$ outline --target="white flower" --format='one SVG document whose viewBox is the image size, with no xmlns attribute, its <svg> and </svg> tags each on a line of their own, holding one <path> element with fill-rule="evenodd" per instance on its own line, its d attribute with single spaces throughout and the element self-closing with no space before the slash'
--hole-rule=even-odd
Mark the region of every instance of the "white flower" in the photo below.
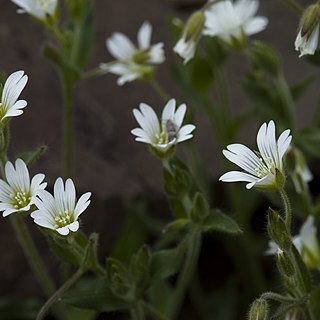
<svg viewBox="0 0 320 320">
<path fill-rule="evenodd" d="M 206 17 L 205 26 L 203 33 L 210 36 L 217 36 L 229 43 L 235 39 L 242 40 L 244 35 L 250 36 L 251 35 L 259 32 L 265 29 L 268 22 L 267 18 L 259 16 L 255 17 L 259 4 L 258 0 L 240 0 L 233 2 L 229 0 L 225 0 L 212 5 L 205 13 Z"/>
<path fill-rule="evenodd" d="M 320 268 L 320 249 L 317 237 L 317 231 L 315 225 L 313 216 L 309 215 L 308 217 L 301 227 L 299 234 L 293 237 L 292 240 L 293 243 L 301 255 L 303 260 L 306 264 L 308 266 L 312 268 Z M 271 240 L 268 245 L 268 248 L 266 252 L 267 255 L 271 255 L 276 253 L 279 248 L 275 242 Z"/>
<path fill-rule="evenodd" d="M 203 30 L 205 19 L 204 13 L 200 10 L 192 14 L 186 23 L 182 31 L 182 35 L 176 44 L 173 50 L 184 59 L 184 64 L 188 63 L 195 55 L 196 47 L 197 44 L 200 39 Z"/>
<path fill-rule="evenodd" d="M 17 101 L 28 80 L 28 76 L 24 75 L 24 71 L 16 71 L 10 75 L 7 79 L 5 83 L 1 94 L 0 107 L 0 123 L 3 119 L 16 116 L 23 114 L 23 108 L 27 107 L 27 102 L 24 100 L 19 100 Z"/>
<path fill-rule="evenodd" d="M 44 175 L 42 174 L 38 174 L 33 177 L 30 184 L 30 178 L 28 170 L 26 165 L 23 160 L 17 159 L 15 162 L 15 167 L 11 162 L 7 162 L 5 166 L 5 175 L 6 181 L 0 179 L 0 211 L 3 211 L 3 217 L 7 216 L 12 213 L 20 211 L 28 211 L 32 205 L 39 191 L 44 189 L 46 187 L 46 183 L 43 183 Z"/>
<path fill-rule="evenodd" d="M 320 14 L 320 5 L 318 2 L 307 7 L 304 12 L 301 18 L 299 31 L 297 37 L 295 41 L 295 47 L 296 51 L 300 51 L 299 57 L 302 57 L 304 55 L 313 55 L 318 45 L 319 32 Z"/>
<path fill-rule="evenodd" d="M 175 99 L 170 99 L 163 110 L 160 123 L 157 116 L 157 115 L 149 105 L 142 103 L 139 105 L 140 109 L 134 109 L 133 113 L 141 128 L 136 128 L 131 131 L 132 134 L 136 136 L 136 141 L 150 144 L 153 147 L 163 153 L 176 144 L 194 137 L 191 133 L 195 128 L 193 124 L 188 124 L 181 127 L 186 111 L 186 105 L 184 104 L 180 105 L 176 111 L 176 103 Z"/>
<path fill-rule="evenodd" d="M 58 178 L 54 185 L 54 196 L 45 190 L 40 190 L 38 194 L 38 198 L 35 199 L 35 204 L 39 210 L 32 212 L 31 216 L 34 220 L 35 223 L 43 227 L 57 231 L 60 235 L 68 235 L 70 231 L 75 232 L 78 230 L 79 226 L 78 218 L 86 209 L 90 203 L 89 199 L 91 195 L 91 192 L 84 193 L 76 203 L 76 193 L 73 181 L 70 179 L 66 179 L 65 188 L 62 178 Z"/>
<path fill-rule="evenodd" d="M 58 0 L 10 0 L 17 5 L 22 8 L 17 12 L 22 13 L 27 13 L 36 18 L 40 20 L 44 20 L 48 17 L 46 15 L 53 16 L 56 10 L 58 2 Z"/>
<path fill-rule="evenodd" d="M 185 36 L 184 36 L 180 38 L 176 44 L 173 49 L 174 51 L 175 52 L 184 59 L 184 64 L 188 63 L 194 56 L 195 55 L 196 47 L 196 41 L 192 40 L 187 40 Z"/>
<path fill-rule="evenodd" d="M 162 63 L 165 60 L 163 47 L 163 43 L 158 43 L 154 45 L 151 45 L 151 39 L 152 27 L 149 22 L 144 22 L 140 28 L 137 35 L 138 47 L 134 45 L 128 37 L 122 33 L 118 32 L 114 33 L 111 37 L 106 40 L 106 45 L 108 50 L 113 57 L 117 59 L 117 60 L 113 62 L 100 64 L 101 71 L 109 72 L 120 76 L 117 81 L 117 85 L 123 85 L 124 83 L 143 78 L 151 74 L 154 70 L 154 65 Z"/>
<path fill-rule="evenodd" d="M 302 28 L 300 29 L 296 39 L 295 42 L 295 49 L 296 51 L 300 51 L 300 53 L 299 57 L 301 57 L 305 55 L 313 55 L 316 49 L 317 49 L 319 36 L 319 22 L 314 28 L 311 34 L 307 33 L 306 33 L 302 35 Z"/>
<path fill-rule="evenodd" d="M 275 123 L 271 120 L 268 124 L 264 123 L 260 128 L 257 135 L 257 142 L 259 153 L 254 152 L 244 145 L 240 144 L 232 144 L 227 146 L 227 150 L 223 150 L 223 153 L 227 159 L 234 163 L 243 169 L 246 172 L 232 171 L 226 173 L 219 178 L 220 181 L 227 182 L 236 182 L 240 181 L 249 182 L 246 186 L 247 190 L 255 186 L 256 187 L 271 189 L 277 187 L 276 174 L 277 171 L 284 175 L 283 170 L 283 163 L 282 159 L 288 148 L 289 148 L 292 137 L 289 128 L 282 133 L 277 142 L 275 136 Z"/>
</svg>

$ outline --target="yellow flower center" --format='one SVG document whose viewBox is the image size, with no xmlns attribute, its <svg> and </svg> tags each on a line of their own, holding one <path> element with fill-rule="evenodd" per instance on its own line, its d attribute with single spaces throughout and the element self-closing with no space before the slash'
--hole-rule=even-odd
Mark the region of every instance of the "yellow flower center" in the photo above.
<svg viewBox="0 0 320 320">
<path fill-rule="evenodd" d="M 269 157 L 268 157 L 265 159 L 259 158 L 259 164 L 255 169 L 256 175 L 259 179 L 260 178 L 264 177 L 270 173 L 275 174 L 276 172 L 276 166 L 273 160 Z"/>
<path fill-rule="evenodd" d="M 58 215 L 56 215 L 54 219 L 55 223 L 55 228 L 60 228 L 70 224 L 75 221 L 74 220 L 73 214 L 70 213 L 69 210 L 65 210 L 58 213 Z"/>
<path fill-rule="evenodd" d="M 37 2 L 40 8 L 44 10 L 45 9 L 47 9 L 50 3 L 50 0 L 37 0 Z"/>
<path fill-rule="evenodd" d="M 15 207 L 13 208 L 20 209 L 25 207 L 28 205 L 29 205 L 31 199 L 31 195 L 28 193 L 22 190 L 21 191 L 17 191 L 15 194 L 11 194 L 10 197 L 12 200 L 12 205 Z"/>
</svg>

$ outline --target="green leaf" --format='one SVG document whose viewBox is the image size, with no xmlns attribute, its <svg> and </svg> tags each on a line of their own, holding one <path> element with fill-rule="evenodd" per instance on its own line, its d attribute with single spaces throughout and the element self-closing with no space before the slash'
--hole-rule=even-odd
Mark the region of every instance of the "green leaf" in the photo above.
<svg viewBox="0 0 320 320">
<path fill-rule="evenodd" d="M 182 241 L 179 246 L 173 249 L 169 249 L 158 251 L 152 254 L 150 267 L 151 281 L 155 281 L 159 279 L 165 279 L 170 277 L 176 274 L 180 269 L 182 264 L 185 251 L 185 241 Z"/>
<path fill-rule="evenodd" d="M 306 91 L 315 80 L 317 78 L 313 75 L 310 75 L 303 79 L 294 85 L 291 86 L 290 91 L 291 89 L 291 94 L 295 102 L 296 101 L 306 92 Z"/>
<path fill-rule="evenodd" d="M 305 150 L 307 152 L 312 156 L 316 157 L 320 157 L 320 147 L 319 149 L 320 141 L 320 129 L 315 127 L 310 127 L 312 128 L 308 128 L 301 130 L 298 136 L 297 134 L 298 143 L 301 149 Z"/>
<path fill-rule="evenodd" d="M 47 148 L 47 146 L 40 146 L 40 147 L 33 151 L 25 152 L 18 155 L 17 158 L 19 158 L 23 160 L 26 164 L 28 166 L 30 166 L 35 162 L 46 152 Z"/>
<path fill-rule="evenodd" d="M 191 213 L 191 219 L 195 222 L 201 222 L 205 217 L 209 215 L 209 210 L 210 210 L 208 202 L 202 194 L 198 192 L 199 193 L 196 193 L 193 199 L 193 203 Z"/>
<path fill-rule="evenodd" d="M 71 66 L 69 64 L 65 57 L 54 48 L 50 45 L 45 45 L 42 51 L 43 56 L 51 62 L 63 76 L 64 77 L 69 86 L 80 79 L 80 75 L 78 71 Z"/>
<path fill-rule="evenodd" d="M 132 280 L 135 284 L 135 297 L 138 299 L 142 297 L 149 284 L 150 277 L 149 273 L 150 257 L 150 251 L 147 245 L 143 245 L 138 252 L 131 257 L 130 265 L 129 269 Z"/>
<path fill-rule="evenodd" d="M 28 298 L 18 300 L 9 298 L 0 298 L 0 319 L 11 320 L 34 320 L 42 304 L 40 301 L 33 299 L 26 299 Z"/>
<path fill-rule="evenodd" d="M 296 267 L 297 277 L 297 282 L 299 291 L 302 292 L 309 294 L 311 292 L 311 288 L 312 286 L 310 273 L 308 269 L 302 259 L 298 251 L 295 246 L 292 246 L 292 251 L 295 261 L 297 268 Z"/>
<path fill-rule="evenodd" d="M 242 231 L 237 223 L 230 217 L 223 213 L 218 209 L 213 209 L 215 210 L 212 210 L 209 216 L 208 216 L 203 220 L 202 227 L 203 232 L 216 231 L 232 234 L 236 235 L 242 233 Z"/>
<path fill-rule="evenodd" d="M 273 76 L 275 76 L 279 73 L 281 69 L 279 56 L 278 55 L 276 51 L 270 46 L 264 43 L 256 41 L 250 48 L 249 55 L 250 59 L 254 67 L 254 68 L 258 68 L 263 70 L 265 72 Z"/>
<path fill-rule="evenodd" d="M 66 303 L 77 307 L 107 312 L 121 310 L 125 309 L 130 308 L 131 304 L 128 302 L 114 295 L 110 289 L 109 281 L 105 278 L 97 278 L 89 282 L 80 284 L 81 287 L 76 289 L 70 290 L 62 296 L 62 301 Z"/>
</svg>

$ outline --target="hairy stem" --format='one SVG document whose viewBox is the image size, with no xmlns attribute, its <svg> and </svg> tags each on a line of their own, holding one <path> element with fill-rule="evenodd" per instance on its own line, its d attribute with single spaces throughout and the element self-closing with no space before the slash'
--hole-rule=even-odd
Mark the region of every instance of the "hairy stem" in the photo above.
<svg viewBox="0 0 320 320">
<path fill-rule="evenodd" d="M 201 247 L 201 232 L 196 227 L 190 231 L 188 242 L 188 251 L 186 255 L 185 262 L 182 270 L 179 276 L 177 284 L 173 295 L 169 317 L 171 319 L 176 319 L 179 311 L 181 307 L 187 292 L 188 287 L 193 275 L 196 268 Z"/>
<path fill-rule="evenodd" d="M 64 293 L 77 281 L 79 277 L 83 274 L 84 270 L 80 269 L 77 272 L 63 284 L 47 301 L 40 310 L 37 316 L 36 320 L 42 320 L 46 314 L 52 306 L 62 295 Z"/>
<path fill-rule="evenodd" d="M 28 229 L 22 216 L 17 214 L 10 215 L 10 220 L 16 233 L 19 242 L 34 274 L 42 288 L 43 292 L 48 296 L 49 296 L 55 291 L 55 287 L 53 282 L 42 259 L 41 258 Z"/>
<path fill-rule="evenodd" d="M 304 10 L 303 7 L 294 0 L 282 0 L 285 5 L 287 5 L 287 6 L 298 14 L 302 14 Z"/>
</svg>

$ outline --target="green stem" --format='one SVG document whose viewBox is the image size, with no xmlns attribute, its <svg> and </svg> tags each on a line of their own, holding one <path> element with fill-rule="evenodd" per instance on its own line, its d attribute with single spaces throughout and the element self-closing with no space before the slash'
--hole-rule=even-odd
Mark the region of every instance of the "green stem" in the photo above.
<svg viewBox="0 0 320 320">
<path fill-rule="evenodd" d="M 149 314 L 150 317 L 155 320 L 168 320 L 164 315 L 159 312 L 161 311 L 159 311 L 151 305 L 144 301 L 140 301 L 141 305 L 144 309 L 147 314 Z"/>
<path fill-rule="evenodd" d="M 285 222 L 287 227 L 290 232 L 291 229 L 291 220 L 292 212 L 289 198 L 288 198 L 287 194 L 284 189 L 285 188 L 281 188 L 279 191 L 280 194 L 283 202 L 283 204 L 285 211 Z"/>
<path fill-rule="evenodd" d="M 84 272 L 84 270 L 80 269 L 70 278 L 55 292 L 43 306 L 39 312 L 37 316 L 36 320 L 42 320 L 46 314 L 52 306 L 62 295 L 64 293 L 73 285 Z"/>
<path fill-rule="evenodd" d="M 170 98 L 170 97 L 165 91 L 157 80 L 153 77 L 150 81 L 151 86 L 152 86 L 157 94 L 161 97 L 164 102 L 167 102 Z"/>
<path fill-rule="evenodd" d="M 68 80 L 64 79 L 63 85 L 64 103 L 64 128 L 63 133 L 64 155 L 64 177 L 67 178 L 72 177 L 73 169 L 73 125 L 74 127 L 73 120 L 73 99 L 72 94 L 73 84 L 70 84 Z"/>
<path fill-rule="evenodd" d="M 293 98 L 288 85 L 282 74 L 279 74 L 275 79 L 275 84 L 283 104 L 285 106 L 284 113 L 283 115 L 285 119 L 289 119 L 287 124 L 294 133 L 295 127 L 295 117 L 294 119 L 295 111 L 295 106 Z"/>
<path fill-rule="evenodd" d="M 303 7 L 299 5 L 296 1 L 292 0 L 282 0 L 287 6 L 298 14 L 301 15 L 304 11 Z"/>
<path fill-rule="evenodd" d="M 171 309 L 169 312 L 169 319 L 176 319 L 179 312 L 183 303 L 188 287 L 193 275 L 196 268 L 200 252 L 201 246 L 201 232 L 196 227 L 190 231 L 188 242 L 189 242 L 188 247 L 188 251 L 186 255 L 185 262 L 182 270 L 179 276 L 177 284 L 173 294 L 171 305 Z"/>
<path fill-rule="evenodd" d="M 34 274 L 42 288 L 43 292 L 49 297 L 55 290 L 55 286 L 50 276 L 42 259 L 41 258 L 27 227 L 24 220 L 22 216 L 17 214 L 10 215 L 10 220 L 17 235 L 20 244 L 29 263 Z"/>
<path fill-rule="evenodd" d="M 131 318 L 134 320 L 145 320 L 145 317 L 143 307 L 141 303 L 141 301 L 137 302 L 137 304 L 135 308 L 131 309 Z"/>
</svg>

